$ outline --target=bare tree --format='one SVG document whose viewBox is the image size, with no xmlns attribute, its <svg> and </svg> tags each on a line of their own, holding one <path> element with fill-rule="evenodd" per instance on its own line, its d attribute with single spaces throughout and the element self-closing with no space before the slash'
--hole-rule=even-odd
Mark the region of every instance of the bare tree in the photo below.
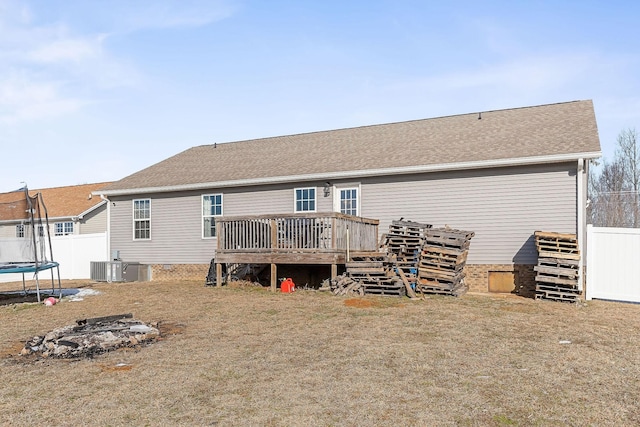
<svg viewBox="0 0 640 427">
<path fill-rule="evenodd" d="M 638 199 L 640 188 L 640 151 L 638 134 L 635 129 L 628 129 L 621 132 L 617 139 L 618 145 L 616 152 L 616 157 L 620 160 L 624 178 L 624 191 L 631 195 L 632 203 L 631 215 L 632 217 L 632 227 L 640 227 L 640 207 L 638 203 Z"/>
<path fill-rule="evenodd" d="M 596 226 L 621 227 L 640 227 L 640 202 L 639 198 L 640 186 L 640 150 L 638 133 L 633 128 L 621 132 L 617 140 L 618 144 L 613 162 L 608 162 L 604 159 L 600 173 L 590 170 L 589 183 L 589 194 L 590 204 L 588 210 L 588 214 L 592 224 Z"/>
</svg>

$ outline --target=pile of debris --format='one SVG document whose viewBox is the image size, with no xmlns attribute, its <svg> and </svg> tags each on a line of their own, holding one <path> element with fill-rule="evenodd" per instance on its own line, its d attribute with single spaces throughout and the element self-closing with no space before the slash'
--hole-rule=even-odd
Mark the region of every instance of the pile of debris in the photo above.
<svg viewBox="0 0 640 427">
<path fill-rule="evenodd" d="M 458 296 L 466 292 L 467 288 L 464 282 L 465 274 L 463 270 L 465 266 L 471 239 L 475 234 L 474 232 L 452 229 L 446 228 L 433 228 L 425 231 L 425 238 L 419 262 L 417 286 L 420 292 L 425 293 L 451 295 Z"/>
<path fill-rule="evenodd" d="M 77 320 L 75 325 L 71 325 L 56 329 L 43 336 L 36 336 L 27 342 L 20 354 L 24 356 L 33 355 L 44 357 L 65 358 L 91 357 L 98 354 L 124 347 L 133 347 L 150 342 L 159 337 L 160 333 L 156 325 L 149 325 L 133 319 L 133 314 L 126 314 Z"/>
<path fill-rule="evenodd" d="M 569 234 L 550 232 L 537 231 L 534 233 L 538 255 L 538 265 L 533 268 L 536 272 L 536 299 L 542 299 L 565 302 L 577 302 L 581 293 L 578 280 L 579 276 L 579 264 L 580 256 L 576 234 Z"/>
<path fill-rule="evenodd" d="M 330 287 L 334 295 L 363 294 L 390 295 L 415 297 L 417 292 L 424 294 L 442 294 L 458 296 L 466 291 L 463 269 L 466 262 L 470 241 L 475 233 L 447 228 L 434 228 L 429 224 L 400 220 L 391 222 L 388 233 L 383 238 L 380 252 L 363 252 L 353 253 L 351 259 L 346 264 L 346 272 L 332 281 Z"/>
</svg>

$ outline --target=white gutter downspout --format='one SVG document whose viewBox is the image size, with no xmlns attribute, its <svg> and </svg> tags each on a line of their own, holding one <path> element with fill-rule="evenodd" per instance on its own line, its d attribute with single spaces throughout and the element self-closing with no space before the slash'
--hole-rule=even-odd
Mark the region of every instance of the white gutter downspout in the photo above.
<svg viewBox="0 0 640 427">
<path fill-rule="evenodd" d="M 577 233 L 578 249 L 580 254 L 578 268 L 578 290 L 582 291 L 584 288 L 584 258 L 586 254 L 585 250 L 586 248 L 585 241 L 586 237 L 585 233 L 586 223 L 586 208 L 585 187 L 586 167 L 584 159 L 580 158 L 577 163 L 577 173 L 576 177 L 577 181 Z"/>
<path fill-rule="evenodd" d="M 105 201 L 107 202 L 107 229 L 106 233 L 107 233 L 106 237 L 107 241 L 107 260 L 111 261 L 112 260 L 111 251 L 110 237 L 111 233 L 111 203 L 109 199 L 102 194 L 100 194 L 100 198 Z"/>
</svg>

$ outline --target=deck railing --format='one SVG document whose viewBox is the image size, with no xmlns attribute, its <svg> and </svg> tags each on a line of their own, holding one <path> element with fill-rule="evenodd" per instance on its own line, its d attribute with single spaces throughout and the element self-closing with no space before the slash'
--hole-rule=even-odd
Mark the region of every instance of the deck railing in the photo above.
<svg viewBox="0 0 640 427">
<path fill-rule="evenodd" d="M 376 250 L 378 237 L 378 220 L 370 219 L 337 213 L 316 213 L 222 217 L 216 217 L 216 227 L 218 251 L 227 253 L 242 252 L 291 252 L 302 253 L 307 252 L 366 251 Z"/>
</svg>

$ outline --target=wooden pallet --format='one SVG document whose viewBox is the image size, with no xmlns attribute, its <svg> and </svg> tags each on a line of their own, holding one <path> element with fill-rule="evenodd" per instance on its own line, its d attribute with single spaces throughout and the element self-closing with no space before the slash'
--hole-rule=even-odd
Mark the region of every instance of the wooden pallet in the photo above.
<svg viewBox="0 0 640 427">
<path fill-rule="evenodd" d="M 551 267 L 567 269 L 572 269 L 577 270 L 579 267 L 579 260 L 566 259 L 562 258 L 546 258 L 538 257 L 538 266 Z"/>
<path fill-rule="evenodd" d="M 555 291 L 559 292 L 570 293 L 581 294 L 581 292 L 577 286 L 565 285 L 557 285 L 539 282 L 536 285 L 536 290 L 545 291 L 555 292 Z"/>
<path fill-rule="evenodd" d="M 462 263 L 466 261 L 468 253 L 468 249 L 454 249 L 430 246 L 426 245 L 422 249 L 420 256 L 422 258 L 426 258 L 443 260 L 448 261 L 454 261 L 457 263 Z"/>
<path fill-rule="evenodd" d="M 569 260 L 580 260 L 580 256 L 579 252 L 577 253 L 554 252 L 546 251 L 542 251 L 538 250 L 538 256 L 542 258 L 557 258 Z"/>
<path fill-rule="evenodd" d="M 406 290 L 404 284 L 396 282 L 392 284 L 381 284 L 377 285 L 371 284 L 363 284 L 362 287 L 364 291 L 364 294 L 378 295 L 393 296 L 406 296 Z"/>
<path fill-rule="evenodd" d="M 573 268 L 554 267 L 552 266 L 538 265 L 534 267 L 534 271 L 538 271 L 538 275 L 543 276 L 564 278 L 573 279 L 577 279 L 579 271 Z"/>
<path fill-rule="evenodd" d="M 465 250 L 469 249 L 470 241 L 463 239 L 458 239 L 439 237 L 425 237 L 424 246 L 435 247 L 448 248 L 452 249 Z"/>
<path fill-rule="evenodd" d="M 466 286 L 461 284 L 458 286 L 453 288 L 437 286 L 420 285 L 416 287 L 416 292 L 426 294 L 434 294 L 443 295 L 458 296 L 463 295 L 467 290 Z"/>
<path fill-rule="evenodd" d="M 575 234 L 550 232 L 536 231 L 534 234 L 536 241 L 541 243 L 553 245 L 554 244 L 565 247 L 570 247 L 572 246 L 576 248 L 578 247 L 577 235 Z"/>
<path fill-rule="evenodd" d="M 435 268 L 447 270 L 458 270 L 463 268 L 465 263 L 465 259 L 445 258 L 441 258 L 425 256 L 420 259 L 418 263 L 418 267 L 426 269 L 431 268 Z"/>
<path fill-rule="evenodd" d="M 579 260 L 580 258 L 579 248 L 576 234 L 574 234 L 537 231 L 534 233 L 536 246 L 540 258 L 561 258 L 573 260 Z"/>
<path fill-rule="evenodd" d="M 464 277 L 463 269 L 449 270 L 438 268 L 430 268 L 418 267 L 418 277 L 420 278 L 429 280 L 429 279 L 455 282 Z"/>
<path fill-rule="evenodd" d="M 571 292 L 564 292 L 556 290 L 536 290 L 535 299 L 542 299 L 563 302 L 577 303 L 579 300 L 579 294 Z"/>
<path fill-rule="evenodd" d="M 535 278 L 536 283 L 543 283 L 557 285 L 561 285 L 577 287 L 578 285 L 578 277 L 574 278 L 554 277 L 543 275 L 538 274 Z"/>
<path fill-rule="evenodd" d="M 461 273 L 454 277 L 455 278 L 426 276 L 419 274 L 417 282 L 419 285 L 439 287 L 447 287 L 452 289 L 462 283 L 465 276 L 465 272 L 461 272 Z"/>
<path fill-rule="evenodd" d="M 405 235 L 422 235 L 424 230 L 432 228 L 431 224 L 422 223 L 411 221 L 397 220 L 393 220 L 388 228 L 390 233 Z"/>
<path fill-rule="evenodd" d="M 453 242 L 462 240 L 463 241 L 468 241 L 476 234 L 473 232 L 467 231 L 448 228 L 432 228 L 425 231 L 425 239 L 431 239 L 450 240 Z"/>
</svg>

